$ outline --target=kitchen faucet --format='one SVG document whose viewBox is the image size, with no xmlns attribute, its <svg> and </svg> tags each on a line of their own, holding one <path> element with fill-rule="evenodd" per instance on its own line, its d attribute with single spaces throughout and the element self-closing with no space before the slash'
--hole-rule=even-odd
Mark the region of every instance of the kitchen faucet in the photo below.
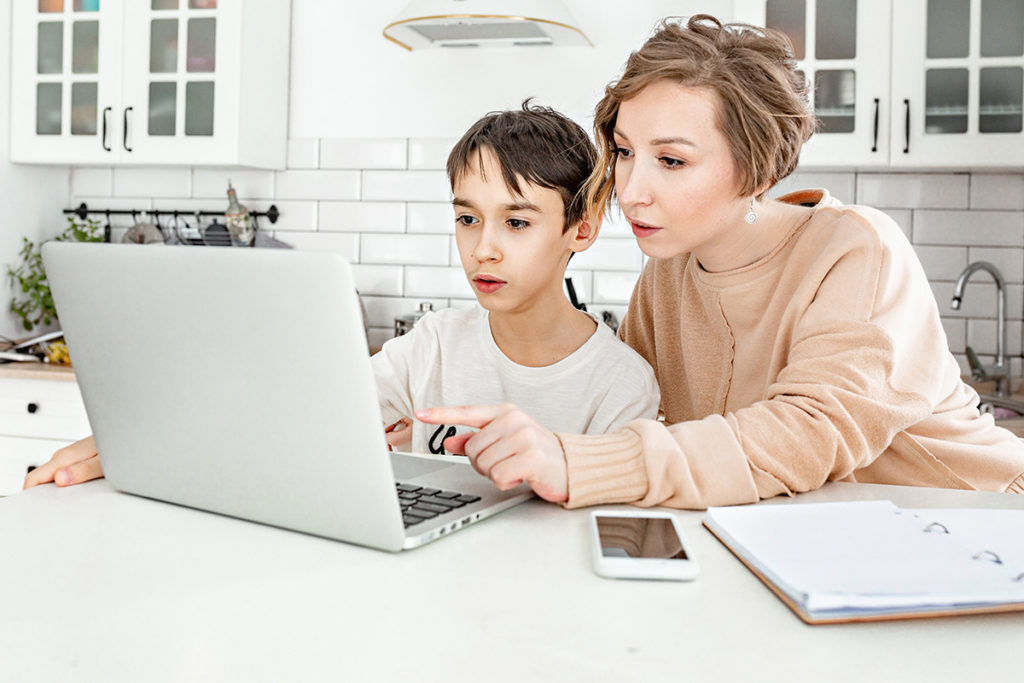
<svg viewBox="0 0 1024 683">
<path fill-rule="evenodd" d="M 983 365 L 972 348 L 967 345 L 966 352 L 972 371 L 972 378 L 978 381 L 995 380 L 995 396 L 1004 396 L 1009 382 L 1009 370 L 1005 356 L 1006 342 L 1006 292 L 1005 281 L 999 270 L 991 263 L 984 261 L 978 261 L 969 264 L 960 274 L 954 289 L 951 306 L 955 310 L 959 310 L 966 285 L 972 274 L 979 270 L 985 270 L 991 274 L 995 282 L 997 290 L 996 357 L 995 362 L 988 366 Z"/>
</svg>

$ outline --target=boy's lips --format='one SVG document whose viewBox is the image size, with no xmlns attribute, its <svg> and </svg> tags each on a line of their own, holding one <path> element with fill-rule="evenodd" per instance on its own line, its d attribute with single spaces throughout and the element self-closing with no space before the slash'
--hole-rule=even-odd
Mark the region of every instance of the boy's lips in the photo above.
<svg viewBox="0 0 1024 683">
<path fill-rule="evenodd" d="M 477 290 L 486 294 L 494 293 L 508 283 L 504 280 L 488 274 L 477 274 L 472 279 L 473 283 Z"/>
<path fill-rule="evenodd" d="M 651 236 L 657 233 L 661 228 L 649 225 L 639 221 L 630 218 L 629 220 L 634 236 L 639 239 Z"/>
</svg>

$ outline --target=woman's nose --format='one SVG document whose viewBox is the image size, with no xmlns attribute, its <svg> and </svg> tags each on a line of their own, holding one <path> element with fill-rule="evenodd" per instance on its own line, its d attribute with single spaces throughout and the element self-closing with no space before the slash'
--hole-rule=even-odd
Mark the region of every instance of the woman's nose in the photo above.
<svg viewBox="0 0 1024 683">
<path fill-rule="evenodd" d="M 618 164 L 615 171 L 616 175 L 616 192 L 619 203 L 622 207 L 635 206 L 643 206 L 651 203 L 652 198 L 644 171 L 633 162 L 628 164 Z"/>
</svg>

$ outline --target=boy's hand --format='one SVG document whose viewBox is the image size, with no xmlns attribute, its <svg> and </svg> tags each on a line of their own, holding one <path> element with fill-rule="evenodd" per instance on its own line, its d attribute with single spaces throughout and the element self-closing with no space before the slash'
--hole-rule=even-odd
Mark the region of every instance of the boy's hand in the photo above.
<svg viewBox="0 0 1024 683">
<path fill-rule="evenodd" d="M 387 443 L 392 450 L 401 450 L 401 448 L 410 444 L 412 440 L 412 421 L 408 418 L 403 417 L 392 425 L 385 427 L 385 436 Z"/>
<path fill-rule="evenodd" d="M 454 436 L 444 440 L 444 446 L 450 453 L 464 453 L 477 471 L 491 479 L 500 490 L 508 490 L 525 481 L 540 497 L 553 502 L 565 502 L 568 498 L 567 466 L 562 448 L 554 433 L 544 428 L 513 404 L 486 406 L 443 407 L 417 411 L 415 416 L 423 422 L 437 424 L 455 424 L 478 428 L 478 432 Z"/>
<path fill-rule="evenodd" d="M 25 478 L 23 489 L 27 489 L 43 483 L 53 482 L 60 486 L 74 485 L 104 476 L 93 436 L 90 436 L 56 451 L 48 462 L 29 473 Z"/>
</svg>

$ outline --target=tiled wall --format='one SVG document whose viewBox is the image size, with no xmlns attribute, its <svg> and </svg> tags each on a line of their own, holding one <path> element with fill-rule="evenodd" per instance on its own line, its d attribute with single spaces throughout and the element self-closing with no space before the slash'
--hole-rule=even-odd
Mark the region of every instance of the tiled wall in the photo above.
<svg viewBox="0 0 1024 683">
<path fill-rule="evenodd" d="M 298 248 L 338 251 L 354 264 L 355 278 L 366 308 L 372 346 L 391 337 L 395 316 L 415 310 L 420 301 L 431 301 L 436 307 L 471 305 L 475 300 L 462 272 L 455 245 L 449 186 L 443 166 L 453 140 L 445 138 L 408 139 L 291 139 L 285 172 L 194 168 L 76 168 L 72 173 L 72 206 L 84 201 L 94 208 L 214 210 L 226 205 L 225 192 L 229 178 L 243 203 L 260 211 L 275 203 L 282 213 L 276 226 L 264 221 L 260 227 Z M 843 202 L 867 204 L 887 211 L 912 239 L 935 293 L 951 348 L 966 370 L 965 347 L 970 344 L 988 363 L 995 351 L 996 288 L 986 274 L 978 272 L 968 286 L 960 312 L 948 305 L 958 273 L 972 261 L 989 260 L 1001 270 L 1008 284 L 1008 350 L 1014 375 L 1020 377 L 1024 312 L 1024 174 L 801 172 L 781 183 L 773 195 L 804 187 L 826 187 Z M 569 271 L 580 299 L 594 312 L 610 311 L 621 318 L 643 259 L 621 217 L 609 217 L 595 246 L 573 258 Z M 112 219 L 116 240 L 131 223 L 130 218 Z"/>
</svg>

